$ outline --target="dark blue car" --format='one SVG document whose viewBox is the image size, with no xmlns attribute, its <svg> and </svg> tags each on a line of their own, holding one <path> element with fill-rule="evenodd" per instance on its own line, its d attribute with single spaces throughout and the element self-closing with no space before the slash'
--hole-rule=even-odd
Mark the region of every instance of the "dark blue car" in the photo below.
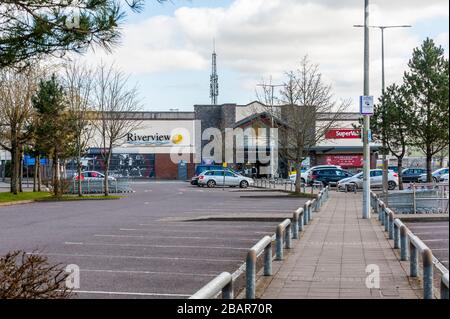
<svg viewBox="0 0 450 319">
<path fill-rule="evenodd" d="M 407 168 L 402 171 L 402 181 L 405 183 L 415 183 L 419 182 L 419 177 L 420 179 L 421 175 L 426 174 L 426 169 L 420 168 Z"/>
</svg>

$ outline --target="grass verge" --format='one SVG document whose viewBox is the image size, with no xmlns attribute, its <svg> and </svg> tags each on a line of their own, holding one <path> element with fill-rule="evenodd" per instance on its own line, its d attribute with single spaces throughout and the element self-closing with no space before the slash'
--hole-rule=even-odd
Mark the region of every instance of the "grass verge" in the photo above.
<svg viewBox="0 0 450 319">
<path fill-rule="evenodd" d="M 100 200 L 117 200 L 122 198 L 121 196 L 117 196 L 109 195 L 111 196 L 97 195 L 86 195 L 82 197 L 75 195 L 65 195 L 57 197 L 48 192 L 25 192 L 15 195 L 6 191 L 5 193 L 0 193 L 0 203 L 11 203 L 25 201 L 49 202 L 70 201 Z"/>
<path fill-rule="evenodd" d="M 8 203 L 22 201 L 34 200 L 43 199 L 47 198 L 51 196 L 51 194 L 47 192 L 25 192 L 17 194 L 17 195 L 7 192 L 3 193 L 4 192 L 0 193 L 0 203 Z"/>
<path fill-rule="evenodd" d="M 76 195 L 65 195 L 61 196 L 52 196 L 44 198 L 37 199 L 36 201 L 43 202 L 51 202 L 72 201 L 83 201 L 102 200 L 117 200 L 122 198 L 121 196 L 117 196 L 111 195 L 107 196 L 101 195 L 87 195 L 80 197 Z"/>
</svg>

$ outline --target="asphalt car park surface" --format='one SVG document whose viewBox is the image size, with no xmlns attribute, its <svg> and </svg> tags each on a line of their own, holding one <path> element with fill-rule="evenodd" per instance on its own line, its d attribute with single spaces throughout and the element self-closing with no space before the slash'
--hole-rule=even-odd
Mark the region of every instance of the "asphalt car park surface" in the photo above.
<svg viewBox="0 0 450 319">
<path fill-rule="evenodd" d="M 449 223 L 445 221 L 446 222 L 435 222 L 414 222 L 406 223 L 406 226 L 428 246 L 432 251 L 434 256 L 449 270 Z"/>
<path fill-rule="evenodd" d="M 48 256 L 52 263 L 73 264 L 80 266 L 80 287 L 77 291 L 77 296 L 83 298 L 187 298 L 223 271 L 234 272 L 243 264 L 248 249 L 266 235 L 273 235 L 277 221 L 258 222 L 254 221 L 210 221 L 208 217 L 254 215 L 273 217 L 291 216 L 293 211 L 304 204 L 305 200 L 298 199 L 256 198 L 241 198 L 242 194 L 255 195 L 255 193 L 240 192 L 233 189 L 204 189 L 184 183 L 151 182 L 132 185 L 136 192 L 116 201 L 100 201 L 39 203 L 0 207 L 0 255 L 12 250 L 22 250 L 32 253 L 40 253 Z M 201 218 L 205 220 L 186 221 Z"/>
</svg>

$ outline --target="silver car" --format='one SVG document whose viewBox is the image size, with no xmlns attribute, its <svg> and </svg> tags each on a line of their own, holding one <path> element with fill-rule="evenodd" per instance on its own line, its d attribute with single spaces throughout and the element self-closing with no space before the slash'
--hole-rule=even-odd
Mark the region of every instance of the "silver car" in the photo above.
<svg viewBox="0 0 450 319">
<path fill-rule="evenodd" d="M 234 173 L 230 171 L 218 170 L 213 170 L 207 171 L 199 175 L 198 184 L 203 187 L 206 186 L 209 188 L 213 188 L 217 186 L 224 187 L 234 187 L 247 188 L 254 184 L 254 179 L 250 178 Z"/>
<path fill-rule="evenodd" d="M 442 176 L 446 174 L 449 174 L 449 168 L 442 168 L 433 172 L 432 175 L 433 182 L 439 182 Z M 419 182 L 424 183 L 428 182 L 427 181 L 427 174 L 422 174 L 419 178 Z"/>
<path fill-rule="evenodd" d="M 337 183 L 338 190 L 352 189 L 356 185 L 357 188 L 363 188 L 363 172 L 355 175 L 351 177 L 343 179 Z M 371 187 L 376 188 L 382 187 L 382 179 L 383 171 L 380 169 L 370 170 L 370 177 Z M 398 174 L 393 171 L 389 170 L 388 179 L 388 190 L 394 190 L 398 187 L 399 181 Z"/>
</svg>

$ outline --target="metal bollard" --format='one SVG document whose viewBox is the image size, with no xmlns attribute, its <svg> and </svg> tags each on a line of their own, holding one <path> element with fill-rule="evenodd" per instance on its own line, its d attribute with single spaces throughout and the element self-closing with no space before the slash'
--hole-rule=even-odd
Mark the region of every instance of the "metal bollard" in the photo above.
<svg viewBox="0 0 450 319">
<path fill-rule="evenodd" d="M 301 207 L 298 211 L 300 215 L 298 221 L 298 228 L 299 232 L 305 231 L 304 230 L 304 219 L 303 217 L 305 213 L 305 210 L 302 208 Z"/>
<path fill-rule="evenodd" d="M 381 203 L 381 225 L 385 225 L 385 216 L 384 212 L 386 207 L 384 203 Z"/>
<path fill-rule="evenodd" d="M 246 298 L 249 299 L 255 299 L 256 281 L 256 263 L 257 255 L 255 250 L 254 249 L 250 249 L 247 255 L 246 264 Z"/>
<path fill-rule="evenodd" d="M 381 223 L 382 225 L 383 223 L 383 207 L 384 203 L 381 201 L 379 201 L 378 205 L 378 209 L 379 219 Z"/>
<path fill-rule="evenodd" d="M 414 244 L 410 242 L 409 248 L 410 246 L 410 276 L 415 278 L 416 277 L 418 276 L 418 269 L 419 257 L 418 250 L 414 245 Z"/>
<path fill-rule="evenodd" d="M 388 211 L 389 212 L 388 208 L 385 208 L 384 211 L 384 227 L 386 232 L 389 232 L 389 215 Z"/>
<path fill-rule="evenodd" d="M 389 213 L 389 239 L 393 240 L 394 238 L 394 214 L 391 210 Z"/>
<path fill-rule="evenodd" d="M 283 260 L 283 230 L 281 225 L 279 225 L 277 226 L 276 235 L 276 260 L 280 261 Z"/>
<path fill-rule="evenodd" d="M 298 239 L 299 237 L 299 212 L 297 211 L 295 212 L 294 213 L 292 223 L 292 238 L 294 239 Z"/>
<path fill-rule="evenodd" d="M 222 290 L 222 298 L 225 299 L 234 299 L 234 293 L 233 284 L 233 280 L 231 280 L 229 284 L 225 286 Z"/>
<path fill-rule="evenodd" d="M 264 252 L 264 276 L 272 276 L 272 241 L 270 244 L 265 247 Z"/>
<path fill-rule="evenodd" d="M 285 232 L 285 238 L 286 248 L 288 249 L 292 249 L 292 243 L 291 236 L 292 236 L 291 229 L 291 224 L 290 224 L 286 227 Z"/>
<path fill-rule="evenodd" d="M 395 249 L 399 249 L 400 247 L 400 229 L 394 220 L 394 247 Z"/>
<path fill-rule="evenodd" d="M 304 212 L 303 217 L 304 225 L 308 225 L 309 223 L 309 219 L 308 215 L 309 211 L 310 201 L 309 201 L 304 204 Z"/>
<path fill-rule="evenodd" d="M 433 257 L 432 253 L 430 249 L 425 249 L 422 254 L 423 266 L 423 291 L 424 299 L 433 299 L 433 276 L 434 278 L 433 269 Z"/>
<path fill-rule="evenodd" d="M 443 300 L 449 299 L 449 274 L 447 271 L 447 273 L 443 275 L 441 279 L 440 296 Z"/>
<path fill-rule="evenodd" d="M 400 247 L 401 251 L 400 253 L 401 257 L 401 261 L 408 261 L 409 258 L 408 253 L 408 242 L 407 229 L 405 225 L 402 225 L 400 228 Z"/>
</svg>

